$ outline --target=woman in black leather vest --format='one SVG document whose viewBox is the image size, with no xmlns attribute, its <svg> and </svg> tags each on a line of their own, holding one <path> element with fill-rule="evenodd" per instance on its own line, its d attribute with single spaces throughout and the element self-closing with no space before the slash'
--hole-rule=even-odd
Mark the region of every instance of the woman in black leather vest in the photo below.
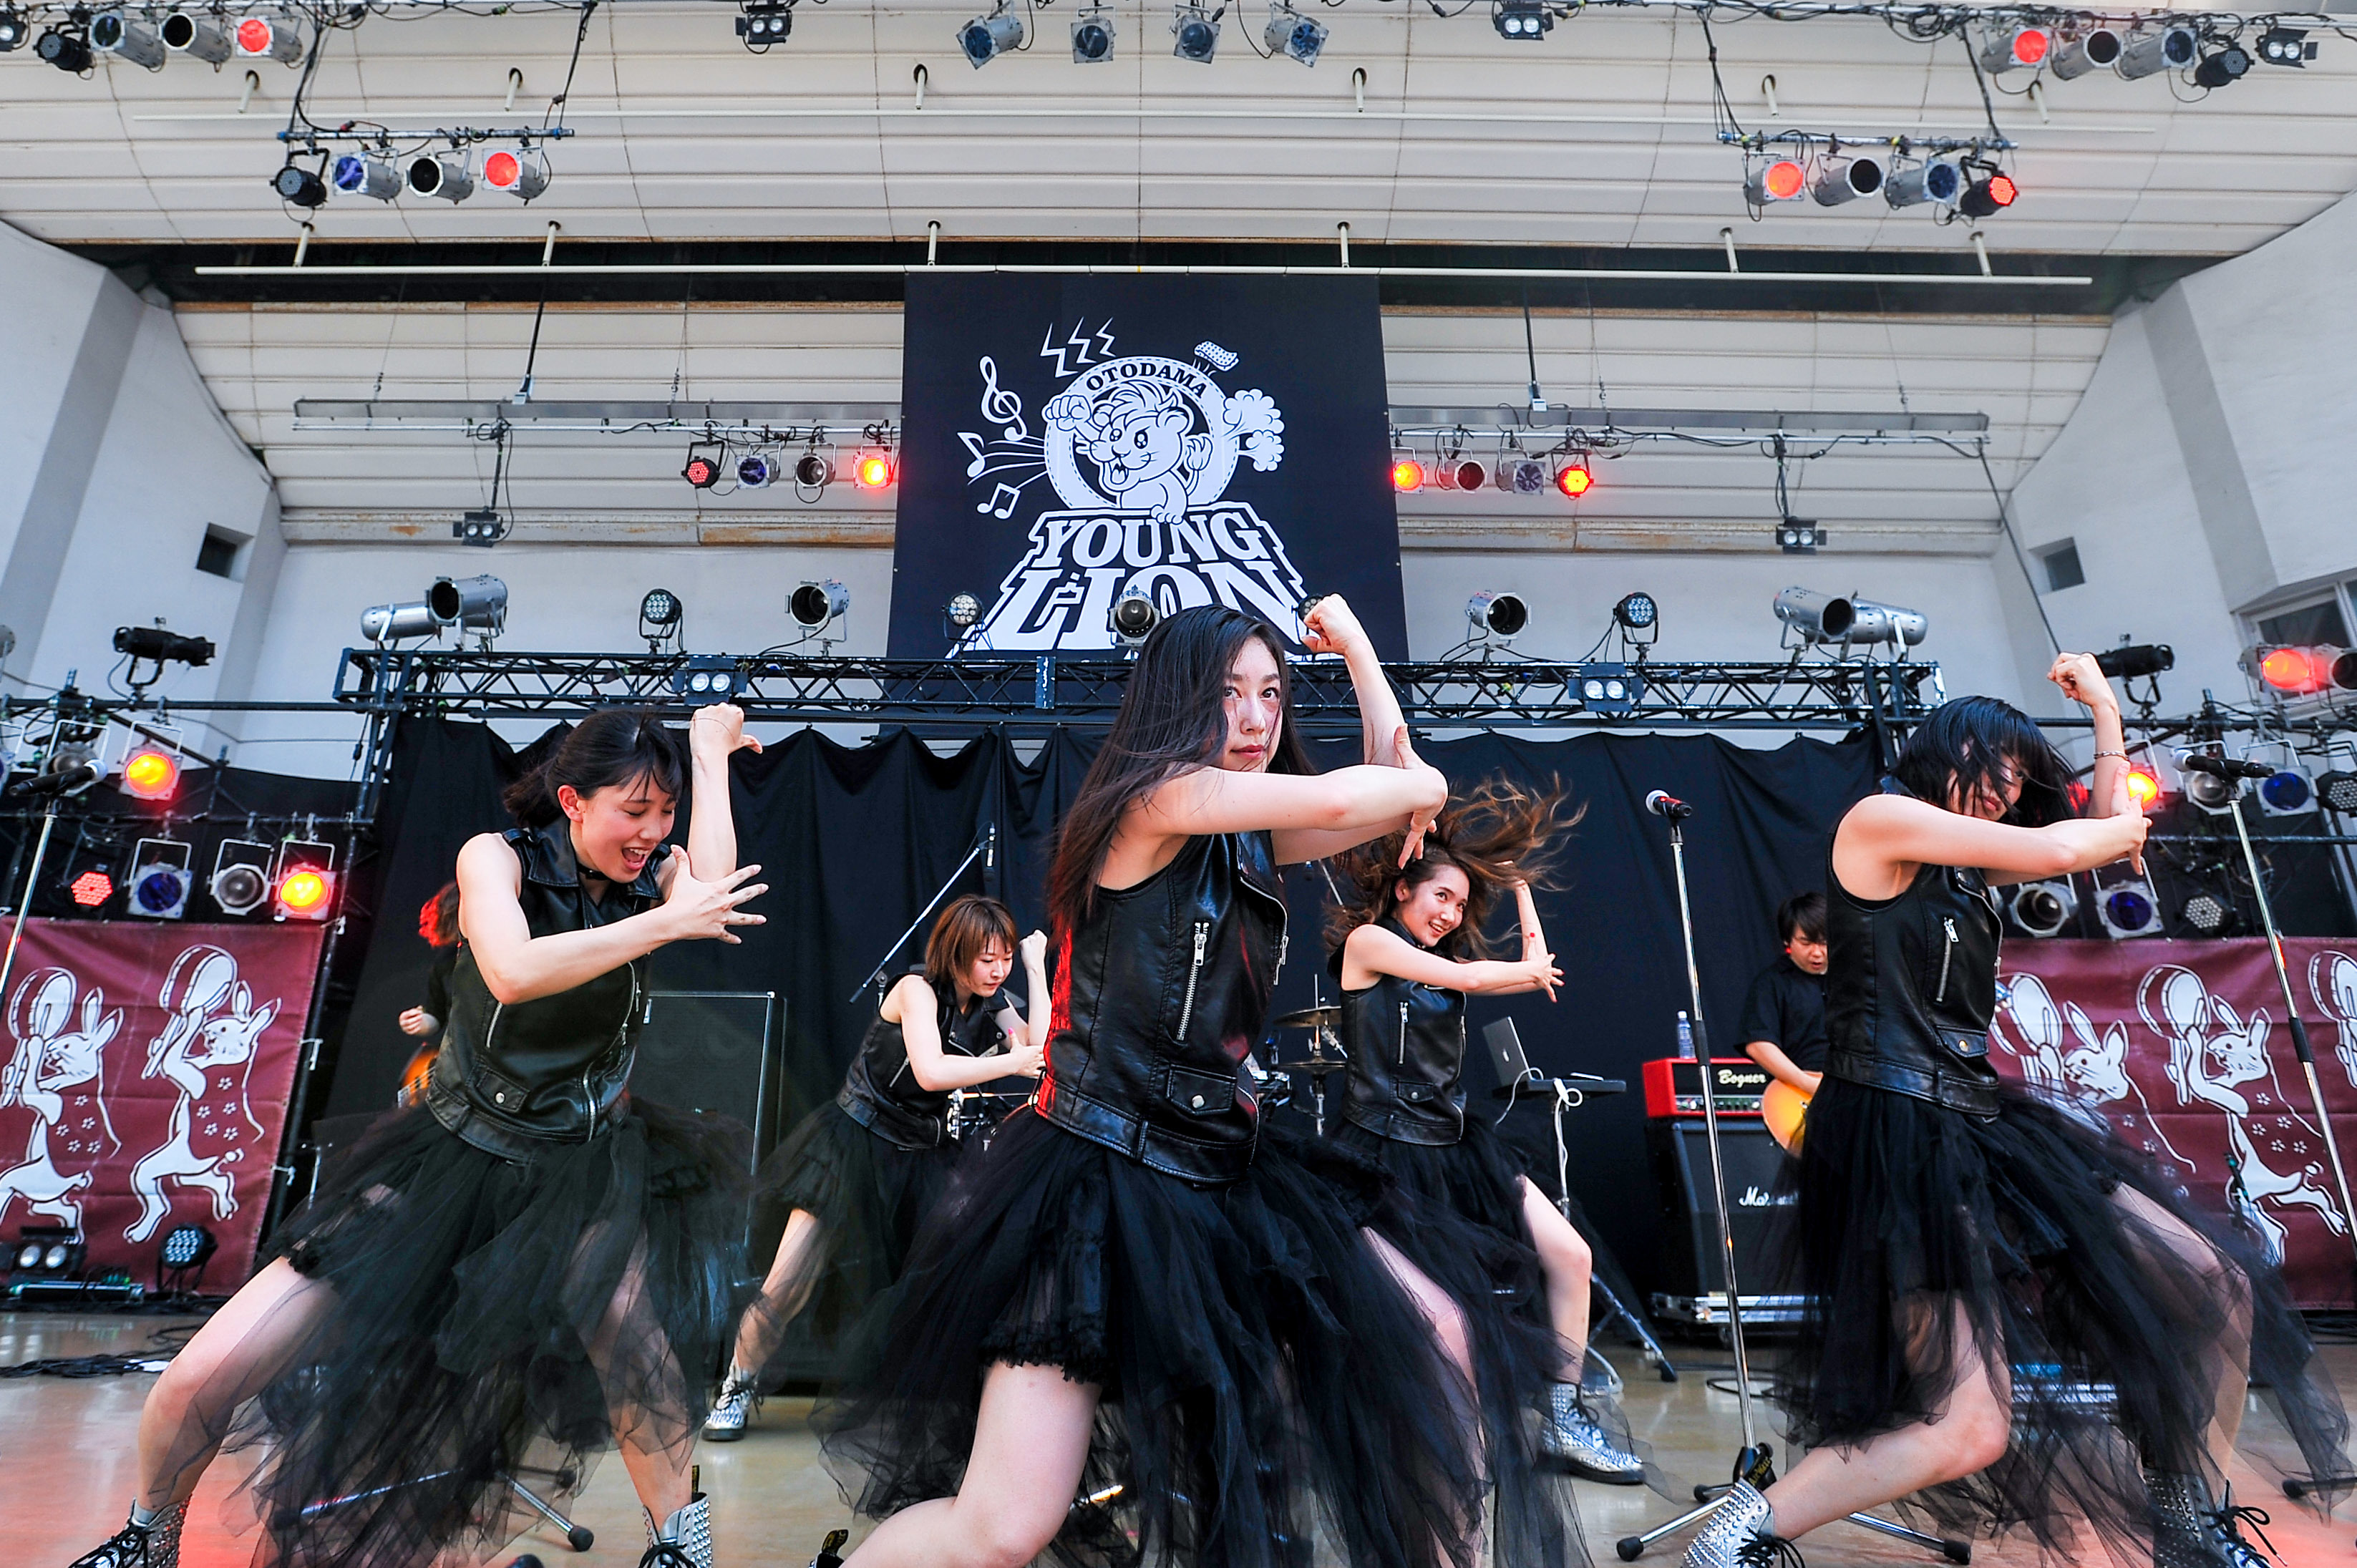
<svg viewBox="0 0 2357 1568">
<path fill-rule="evenodd" d="M 450 982 L 450 1013 L 423 1103 L 389 1113 L 272 1240 L 273 1259 L 174 1358 L 149 1395 L 140 1426 L 140 1486 L 129 1525 L 76 1568 L 174 1568 L 188 1496 L 220 1447 L 267 1442 L 253 1487 L 274 1562 L 421 1568 L 447 1552 L 479 1558 L 537 1520 L 509 1487 L 510 1477 L 545 1494 L 571 1491 L 612 1439 L 645 1506 L 651 1542 L 640 1568 L 711 1568 L 711 1541 L 688 1465 L 705 1389 L 741 1305 L 743 1200 L 744 1131 L 631 1100 L 627 1090 L 647 954 L 675 940 L 722 939 L 761 918 L 739 907 L 765 889 L 736 867 L 727 758 L 748 746 L 737 708 L 698 711 L 687 746 L 651 713 L 606 712 L 585 721 L 507 796 L 520 827 L 469 839 L 457 858 L 465 944 Z M 662 844 L 692 774 L 695 811 L 685 856 Z"/>
<path fill-rule="evenodd" d="M 1166 618 L 1142 647 L 1117 719 L 1062 823 L 1048 890 L 1058 953 L 1049 1067 L 1032 1114 L 1017 1114 L 954 1185 L 917 1242 L 877 1355 L 828 1424 L 830 1454 L 867 1471 L 860 1509 L 888 1518 L 848 1560 L 859 1568 L 1017 1567 L 1050 1547 L 1063 1563 L 1178 1563 L 1276 1568 L 1306 1564 L 1321 1531 L 1352 1568 L 1433 1568 L 1468 1562 L 1480 1521 L 1481 1456 L 1469 1441 L 1462 1318 L 1433 1285 L 1364 1227 L 1382 1195 L 1380 1174 L 1354 1161 L 1322 1177 L 1303 1149 L 1265 1129 L 1238 1070 L 1262 1034 L 1286 940 L 1278 864 L 1322 857 L 1404 829 L 1413 846 L 1446 799 L 1445 780 L 1414 757 L 1377 658 L 1347 607 L 1329 597 L 1308 615 L 1308 646 L 1344 657 L 1367 732 L 1366 764 L 1311 777 L 1294 729 L 1282 645 L 1266 627 L 1224 607 L 1189 608 Z"/>
<path fill-rule="evenodd" d="M 1642 1484 L 1647 1475 L 1615 1411 L 1579 1389 L 1587 1335 L 1592 1252 L 1576 1228 L 1524 1176 L 1520 1157 L 1465 1105 L 1466 995 L 1554 994 L 1562 976 L 1546 947 L 1529 877 L 1542 875 L 1548 841 L 1576 822 L 1557 818 L 1560 794 L 1535 798 L 1493 783 L 1452 804 L 1427 835 L 1422 854 L 1404 867 L 1390 840 L 1340 858 L 1343 904 L 1329 914 L 1329 929 L 1341 937 L 1329 963 L 1340 987 L 1340 1039 L 1350 1064 L 1337 1142 L 1381 1162 L 1415 1201 L 1415 1215 L 1459 1219 L 1465 1225 L 1426 1224 L 1390 1238 L 1467 1305 L 1485 1404 L 1506 1411 L 1518 1427 L 1525 1409 L 1537 1415 L 1542 1452 L 1579 1476 L 1610 1484 Z M 1501 894 L 1511 898 L 1518 920 L 1520 961 L 1491 960 L 1485 926 Z"/>
<path fill-rule="evenodd" d="M 2049 678 L 2091 710 L 2095 747 L 2091 818 L 2070 815 L 2070 770 L 2029 721 L 1995 698 L 1966 697 L 1937 710 L 1910 737 L 1883 792 L 1852 806 L 1834 835 L 1828 875 L 1827 1067 L 1787 1189 L 1796 1197 L 1783 1289 L 1806 1296 L 1811 1307 L 1777 1380 L 1805 1457 L 1763 1494 L 1742 1484 L 1691 1546 L 1688 1568 L 1769 1563 L 1796 1536 L 1850 1512 L 1907 1497 L 1955 1531 L 2027 1526 L 2049 1552 L 2077 1558 L 2091 1530 L 2123 1563 L 2148 1556 L 2162 1568 L 2260 1568 L 2224 1486 L 2250 1380 L 2269 1383 L 2312 1469 L 2341 1474 L 2346 1422 L 2329 1386 L 2312 1376 L 2307 1334 L 2255 1240 L 2190 1207 L 2183 1187 L 2115 1137 L 1995 1071 L 1987 1052 L 1996 999 L 1999 923 L 1991 886 L 2140 861 L 2146 824 L 2127 793 L 2121 720 L 2108 683 L 2087 655 L 2063 655 Z"/>
<path fill-rule="evenodd" d="M 1044 934 L 1036 931 L 1018 944 L 1027 972 L 1030 1014 L 1028 1023 L 1002 989 L 1017 954 L 1017 926 L 1011 912 L 994 899 L 968 895 L 948 905 L 925 943 L 924 961 L 884 994 L 835 1098 L 810 1114 L 766 1162 L 757 1183 L 759 1198 L 788 1212 L 787 1225 L 760 1294 L 741 1323 L 731 1369 L 704 1434 L 711 1442 L 740 1439 L 767 1361 L 789 1324 L 807 1310 L 813 1337 L 831 1345 L 862 1309 L 899 1278 L 915 1231 L 946 1188 L 962 1144 L 949 1124 L 952 1093 L 1007 1078 L 1038 1079 L 1049 1020 Z"/>
</svg>

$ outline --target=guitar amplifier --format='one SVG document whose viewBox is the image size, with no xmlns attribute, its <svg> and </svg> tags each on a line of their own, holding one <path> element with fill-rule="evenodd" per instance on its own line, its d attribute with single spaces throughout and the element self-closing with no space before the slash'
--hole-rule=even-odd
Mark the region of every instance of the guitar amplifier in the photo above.
<svg viewBox="0 0 2357 1568">
<path fill-rule="evenodd" d="M 1641 1065 L 1646 1115 L 1651 1119 L 1701 1118 L 1706 1114 L 1702 1098 L 1702 1063 L 1691 1058 L 1670 1058 L 1646 1061 Z M 1713 1059 L 1710 1066 L 1718 1115 L 1759 1118 L 1761 1097 L 1771 1080 L 1768 1072 L 1748 1057 Z"/>
<path fill-rule="evenodd" d="M 1724 1259 L 1717 1233 L 1717 1201 L 1704 1126 L 1698 1117 L 1659 1118 L 1648 1123 L 1646 1137 L 1660 1208 L 1657 1287 L 1671 1296 L 1697 1298 L 1725 1293 Z M 1776 1273 L 1773 1217 L 1792 1196 L 1777 1189 L 1786 1156 L 1757 1119 L 1719 1129 L 1739 1288 L 1748 1305 L 1754 1293 L 1769 1288 Z"/>
</svg>

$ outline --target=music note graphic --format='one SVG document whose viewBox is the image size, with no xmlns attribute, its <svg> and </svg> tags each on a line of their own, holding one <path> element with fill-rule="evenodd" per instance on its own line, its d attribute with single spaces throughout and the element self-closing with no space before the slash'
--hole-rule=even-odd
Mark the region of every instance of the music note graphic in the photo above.
<svg viewBox="0 0 2357 1568">
<path fill-rule="evenodd" d="M 959 438 L 968 450 L 972 459 L 966 470 L 966 477 L 971 479 L 980 477 L 985 468 L 985 444 L 982 437 L 972 433 L 959 432 Z"/>
<path fill-rule="evenodd" d="M 975 505 L 976 513 L 987 513 L 1001 519 L 1008 518 L 1020 499 L 1020 491 L 1003 483 L 997 483 L 991 498 L 987 501 Z"/>
<path fill-rule="evenodd" d="M 1028 432 L 1022 415 L 1022 403 L 1019 394 L 1001 389 L 997 383 L 995 360 L 985 355 L 978 361 L 985 379 L 985 389 L 979 403 L 984 418 L 1004 424 L 1004 436 L 1010 441 L 1024 439 Z"/>
</svg>

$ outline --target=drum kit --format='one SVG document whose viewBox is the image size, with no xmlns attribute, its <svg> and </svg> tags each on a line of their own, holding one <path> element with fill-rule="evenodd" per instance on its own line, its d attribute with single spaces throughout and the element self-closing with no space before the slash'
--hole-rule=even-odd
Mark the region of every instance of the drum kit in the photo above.
<svg viewBox="0 0 2357 1568">
<path fill-rule="evenodd" d="M 985 1148 L 1001 1124 L 1014 1112 L 1030 1102 L 1037 1090 L 1011 1091 L 991 1091 L 976 1089 L 963 1089 L 951 1090 L 946 1130 L 963 1145 L 970 1142 L 973 1148 Z"/>
<path fill-rule="evenodd" d="M 1342 1011 L 1339 1004 L 1320 1004 L 1281 1015 L 1271 1022 L 1275 1030 L 1301 1029 L 1310 1033 L 1308 1056 L 1290 1062 L 1271 1058 L 1268 1077 L 1286 1079 L 1293 1093 L 1297 1093 L 1303 1082 L 1307 1082 L 1317 1134 L 1322 1138 L 1326 1130 L 1326 1079 L 1347 1069 L 1349 1064 L 1338 1034 Z"/>
</svg>

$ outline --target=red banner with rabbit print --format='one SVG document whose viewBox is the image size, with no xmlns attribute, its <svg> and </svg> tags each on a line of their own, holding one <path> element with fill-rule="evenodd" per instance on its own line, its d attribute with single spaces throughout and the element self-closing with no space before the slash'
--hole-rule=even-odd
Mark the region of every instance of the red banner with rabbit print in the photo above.
<svg viewBox="0 0 2357 1568">
<path fill-rule="evenodd" d="M 29 920 L 1 990 L 7 1034 L 0 1050 L 0 1239 L 13 1244 L 25 1227 L 71 1227 L 85 1243 L 88 1277 L 118 1268 L 152 1287 L 162 1238 L 179 1224 L 201 1225 L 219 1244 L 201 1278 L 206 1294 L 227 1294 L 248 1276 L 266 1209 L 324 930 L 315 924 L 200 925 L 162 921 L 81 922 Z M 0 943 L 14 922 L 0 920 Z"/>
<path fill-rule="evenodd" d="M 2357 1305 L 2357 1264 L 2349 1216 L 2287 1020 L 2282 984 L 2265 940 L 2010 941 L 2000 962 L 2000 1000 L 1990 1056 L 2004 1073 L 2064 1095 L 2156 1160 L 2198 1203 L 2246 1227 L 2280 1260 L 2296 1302 L 2315 1308 Z M 2284 944 L 2292 993 L 2315 1058 L 2322 1097 L 2346 1160 L 2357 1154 L 2357 940 L 2298 939 Z"/>
</svg>

